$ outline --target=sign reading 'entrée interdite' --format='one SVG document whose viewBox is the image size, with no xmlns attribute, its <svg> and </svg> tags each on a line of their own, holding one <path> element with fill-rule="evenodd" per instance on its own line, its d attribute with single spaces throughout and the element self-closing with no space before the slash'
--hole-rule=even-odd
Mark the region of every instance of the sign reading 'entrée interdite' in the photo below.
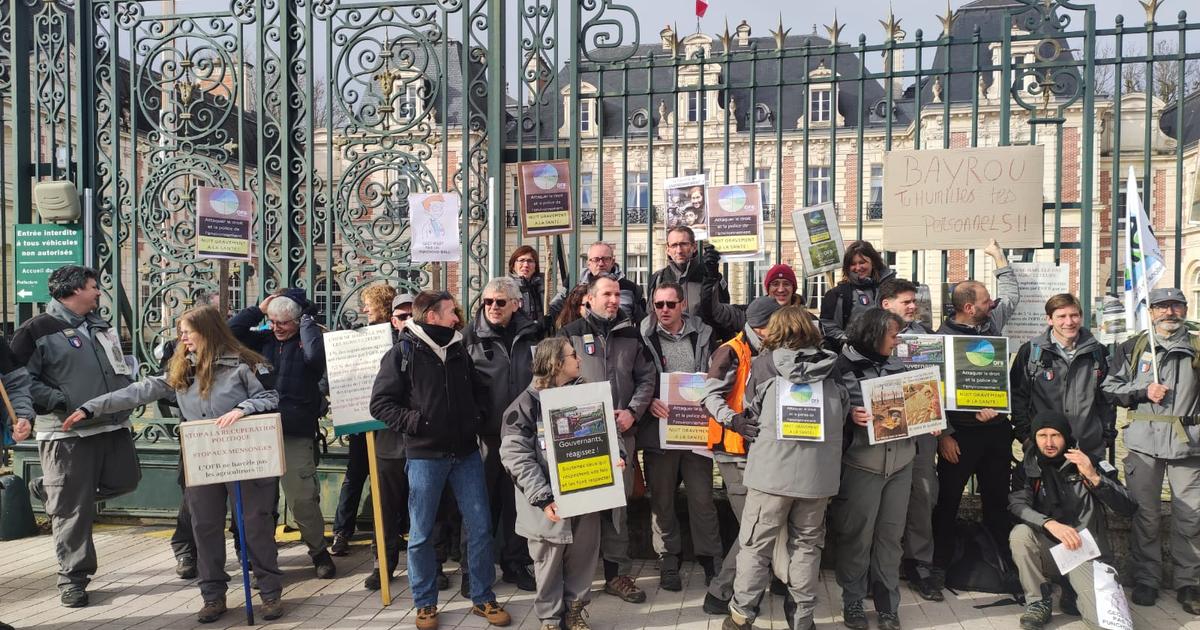
<svg viewBox="0 0 1200 630">
<path fill-rule="evenodd" d="M 50 300 L 47 283 L 50 274 L 59 267 L 70 264 L 79 265 L 83 260 L 84 235 L 80 225 L 34 224 L 17 224 L 14 229 L 15 290 L 18 303 L 44 303 Z"/>
</svg>

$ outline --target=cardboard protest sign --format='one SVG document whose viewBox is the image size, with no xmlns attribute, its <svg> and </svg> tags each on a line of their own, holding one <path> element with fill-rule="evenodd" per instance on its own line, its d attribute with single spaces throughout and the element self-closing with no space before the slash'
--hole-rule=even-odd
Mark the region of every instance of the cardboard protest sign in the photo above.
<svg viewBox="0 0 1200 630">
<path fill-rule="evenodd" d="M 841 269 L 845 249 L 837 220 L 836 210 L 833 203 L 827 203 L 807 208 L 794 210 L 792 216 L 797 245 L 800 250 L 806 276 L 810 277 Z"/>
<path fill-rule="evenodd" d="M 1010 412 L 1009 353 L 1008 339 L 1003 337 L 957 336 L 948 336 L 946 375 L 946 407 L 951 410 L 972 411 L 991 409 L 1001 412 Z"/>
<path fill-rule="evenodd" d="M 200 186 L 196 188 L 196 253 L 198 257 L 233 260 L 252 261 L 251 248 L 252 225 L 255 214 L 254 196 L 250 191 Z"/>
<path fill-rule="evenodd" d="M 1020 289 L 1020 299 L 1014 312 L 1005 324 L 1003 332 L 1014 346 L 1018 346 L 1045 332 L 1047 325 L 1045 311 L 1045 303 L 1054 295 L 1070 292 L 1069 269 L 1066 265 L 1059 266 L 1051 262 L 1031 262 L 1029 263 L 1010 263 Z"/>
<path fill-rule="evenodd" d="M 215 420 L 196 420 L 179 423 L 180 448 L 186 487 L 282 476 L 286 469 L 283 448 L 283 437 L 280 413 L 245 416 L 226 428 L 218 428 Z"/>
<path fill-rule="evenodd" d="M 540 392 L 542 419 L 551 484 L 559 514 L 563 518 L 625 506 L 624 478 L 617 466 L 620 454 L 610 383 L 601 382 L 546 389 Z"/>
<path fill-rule="evenodd" d="M 777 404 L 777 425 L 776 438 L 782 440 L 791 440 L 821 442 L 825 441 L 824 428 L 824 415 L 823 388 L 819 382 L 815 387 L 810 383 L 794 383 L 782 376 L 777 376 L 776 380 Z"/>
<path fill-rule="evenodd" d="M 979 148 L 896 150 L 887 152 L 884 159 L 883 222 L 883 245 L 887 250 L 966 249 L 981 247 L 993 238 L 1007 247 L 1042 247 L 1044 243 L 1043 201 L 1044 153 L 1042 145 Z"/>
<path fill-rule="evenodd" d="M 572 203 L 573 199 L 570 183 L 570 169 L 568 160 L 523 162 L 518 164 L 518 191 L 522 230 L 526 238 L 543 235 L 565 234 L 572 232 L 574 215 Z"/>
<path fill-rule="evenodd" d="M 390 324 L 384 323 L 353 330 L 326 332 L 323 337 L 326 358 L 332 421 L 337 436 L 366 432 L 386 428 L 385 424 L 372 418 L 370 411 L 371 393 L 383 356 L 393 347 Z"/>
<path fill-rule="evenodd" d="M 749 261 L 762 259 L 764 242 L 760 183 L 756 182 L 749 184 L 736 184 L 708 187 L 706 191 L 708 215 L 708 240 L 720 252 L 722 261 Z"/>
<path fill-rule="evenodd" d="M 410 227 L 410 254 L 412 262 L 456 262 L 461 260 L 460 220 L 461 199 L 458 193 L 413 193 L 408 196 Z"/>
<path fill-rule="evenodd" d="M 659 418 L 659 442 L 662 449 L 704 449 L 708 447 L 708 426 L 709 414 L 701 403 L 704 393 L 703 386 L 707 375 L 703 373 L 663 373 L 660 377 L 660 393 L 669 410 L 668 418 Z"/>
<path fill-rule="evenodd" d="M 866 428 L 870 445 L 917 436 L 945 429 L 946 423 L 938 370 L 932 366 L 897 374 L 861 381 L 862 397 L 871 419 Z"/>
<path fill-rule="evenodd" d="M 664 190 L 666 202 L 666 233 L 677 227 L 684 226 L 692 229 L 697 240 L 708 239 L 706 198 L 705 194 L 706 178 L 704 174 L 684 177 L 667 178 L 664 183 Z"/>
</svg>

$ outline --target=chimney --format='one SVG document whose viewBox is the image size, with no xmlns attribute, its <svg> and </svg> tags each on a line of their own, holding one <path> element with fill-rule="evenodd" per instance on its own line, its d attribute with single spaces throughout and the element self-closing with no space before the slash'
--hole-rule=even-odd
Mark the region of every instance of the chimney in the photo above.
<svg viewBox="0 0 1200 630">
<path fill-rule="evenodd" d="M 743 47 L 748 46 L 751 29 L 747 21 L 743 19 L 739 25 L 736 28 L 737 45 Z"/>
</svg>

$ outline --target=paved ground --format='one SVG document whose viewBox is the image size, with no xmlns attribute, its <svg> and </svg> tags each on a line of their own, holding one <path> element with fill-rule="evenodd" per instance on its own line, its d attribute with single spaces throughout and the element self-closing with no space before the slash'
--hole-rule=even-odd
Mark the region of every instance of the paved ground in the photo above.
<svg viewBox="0 0 1200 630">
<path fill-rule="evenodd" d="M 194 628 L 194 613 L 200 604 L 197 588 L 176 578 L 166 527 L 101 526 L 96 535 L 101 571 L 91 585 L 91 606 L 79 610 L 60 607 L 55 586 L 56 565 L 51 541 L 47 536 L 0 543 L 0 619 L 21 629 L 71 630 L 88 628 L 119 629 Z M 413 615 L 406 578 L 402 577 L 392 582 L 394 602 L 384 609 L 377 594 L 364 589 L 361 582 L 370 568 L 370 548 L 364 543 L 355 544 L 351 556 L 337 559 L 340 578 L 328 582 L 314 579 L 304 546 L 294 541 L 295 535 L 283 534 L 280 556 L 285 582 L 285 617 L 264 627 L 316 629 L 413 628 Z M 686 564 L 683 593 L 657 591 L 657 569 L 652 561 L 637 564 L 638 584 L 649 592 L 649 601 L 636 606 L 597 592 L 589 609 L 591 625 L 598 630 L 662 629 L 717 630 L 723 619 L 706 615 L 701 609 L 704 593 L 702 572 L 694 565 Z M 919 599 L 905 588 L 900 616 L 906 630 L 1018 628 L 1019 607 L 974 608 L 1000 599 L 991 594 L 949 594 L 946 603 L 932 604 Z M 1186 615 L 1171 597 L 1162 597 L 1157 608 L 1135 608 L 1137 627 L 1149 629 L 1191 628 L 1200 630 L 1200 619 Z M 442 627 L 485 628 L 487 622 L 469 614 L 469 603 L 457 595 L 458 577 L 454 575 L 440 616 Z M 538 629 L 539 622 L 531 613 L 532 595 L 500 582 L 496 592 L 514 618 L 514 627 Z M 819 628 L 840 628 L 838 589 L 831 573 L 824 573 L 817 619 Z M 223 628 L 243 626 L 246 620 L 239 590 L 230 592 L 231 609 L 219 623 L 198 627 Z M 772 596 L 756 626 L 760 628 L 787 628 L 782 619 L 782 600 Z M 1076 630 L 1086 627 L 1080 620 L 1056 615 L 1051 628 Z M 229 565 L 237 585 L 240 579 L 230 545 Z"/>
</svg>

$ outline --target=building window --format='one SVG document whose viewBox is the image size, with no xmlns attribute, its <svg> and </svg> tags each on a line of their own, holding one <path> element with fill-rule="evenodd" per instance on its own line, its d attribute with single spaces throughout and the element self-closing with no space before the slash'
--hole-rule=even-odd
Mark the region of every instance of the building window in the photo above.
<svg viewBox="0 0 1200 630">
<path fill-rule="evenodd" d="M 706 168 L 702 173 L 706 179 L 706 185 L 716 185 L 712 178 L 711 168 Z M 685 168 L 683 175 L 686 176 L 694 176 L 702 172 L 695 168 Z"/>
<path fill-rule="evenodd" d="M 626 204 L 628 208 L 646 209 L 650 206 L 649 174 L 644 171 L 632 171 L 627 174 L 626 187 Z"/>
<path fill-rule="evenodd" d="M 746 168 L 743 181 L 748 182 L 760 182 L 761 204 L 763 211 L 764 219 L 769 219 L 769 211 L 773 209 L 773 198 L 771 195 L 771 168 Z"/>
<path fill-rule="evenodd" d="M 815 123 L 830 122 L 831 118 L 831 89 L 826 88 L 824 89 L 814 89 L 810 91 L 808 119 L 810 123 Z"/>
<path fill-rule="evenodd" d="M 1118 229 L 1124 230 L 1126 222 L 1126 218 L 1127 206 L 1126 202 L 1127 194 L 1127 179 L 1123 177 L 1120 181 L 1118 195 L 1116 202 L 1118 210 Z M 1141 195 L 1143 208 L 1145 208 L 1147 217 L 1151 220 L 1151 229 L 1153 230 L 1154 215 L 1152 211 L 1152 201 L 1149 197 L 1148 193 L 1143 186 L 1143 181 L 1140 177 L 1135 179 L 1138 191 Z"/>
<path fill-rule="evenodd" d="M 867 209 L 867 218 L 870 220 L 882 220 L 883 175 L 883 168 L 882 164 L 871 164 L 870 179 L 870 192 L 869 203 Z"/>
<path fill-rule="evenodd" d="M 806 278 L 806 287 L 805 292 L 807 300 L 807 307 L 814 309 L 820 309 L 825 294 L 828 288 L 824 274 Z"/>
<path fill-rule="evenodd" d="M 595 225 L 596 221 L 596 211 L 593 199 L 593 174 L 589 172 L 580 174 L 580 209 L 581 223 L 585 225 Z"/>
<path fill-rule="evenodd" d="M 830 201 L 831 197 L 830 186 L 830 170 L 828 166 L 808 167 L 807 196 L 807 201 L 806 205 L 810 206 Z"/>
<path fill-rule="evenodd" d="M 689 92 L 687 95 L 687 122 L 701 122 L 707 119 L 707 100 L 706 95 L 699 92 Z"/>
<path fill-rule="evenodd" d="M 580 106 L 580 132 L 591 132 L 592 112 L 592 107 L 590 102 L 585 101 Z"/>
<path fill-rule="evenodd" d="M 622 269 L 624 276 L 640 286 L 646 286 L 649 280 L 650 272 L 647 265 L 648 261 L 648 256 L 644 254 L 628 254 L 626 264 L 628 265 Z"/>
<path fill-rule="evenodd" d="M 399 96 L 398 115 L 401 120 L 411 120 L 421 113 L 420 105 L 421 105 L 418 83 L 415 82 L 405 85 L 404 89 Z"/>
</svg>

